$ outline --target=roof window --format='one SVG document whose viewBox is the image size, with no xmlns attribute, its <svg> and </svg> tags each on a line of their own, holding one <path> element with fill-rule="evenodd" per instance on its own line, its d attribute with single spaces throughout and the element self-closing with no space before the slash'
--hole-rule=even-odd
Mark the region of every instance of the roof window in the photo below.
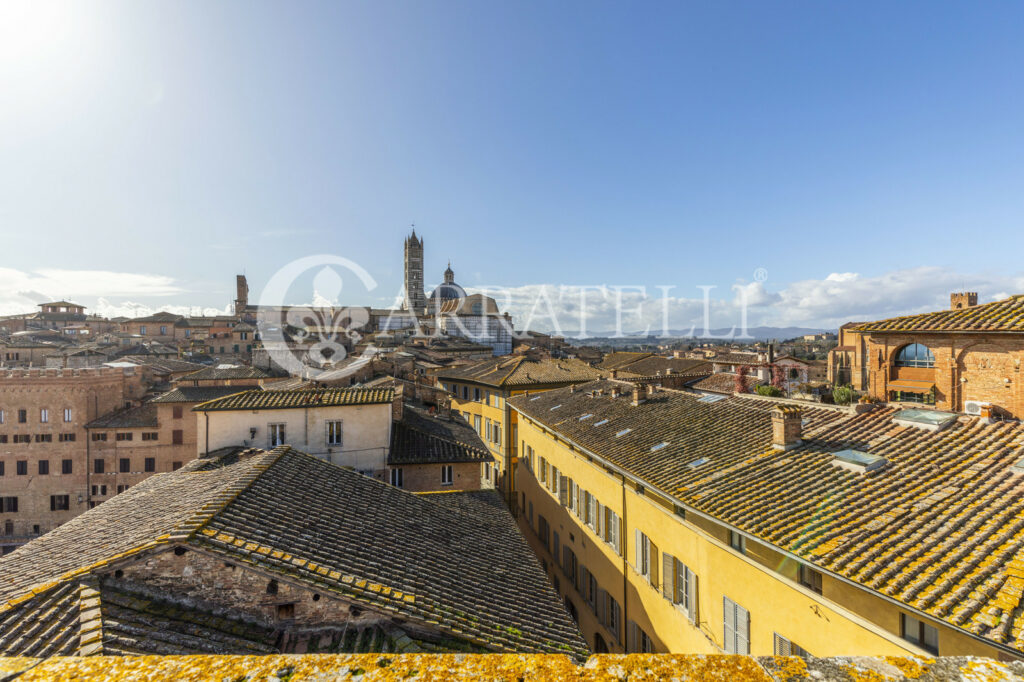
<svg viewBox="0 0 1024 682">
<path fill-rule="evenodd" d="M 662 442 L 660 443 L 655 445 L 651 448 L 651 452 L 655 452 L 664 448 L 668 445 L 668 442 Z"/>
<path fill-rule="evenodd" d="M 697 400 L 697 402 L 706 403 L 714 403 L 719 401 L 725 399 L 726 396 L 717 394 L 709 394 L 703 396 Z"/>
<path fill-rule="evenodd" d="M 883 467 L 887 464 L 887 459 L 880 456 L 857 450 L 849 449 L 834 453 L 833 465 L 858 473 L 864 473 L 879 469 Z"/>
<path fill-rule="evenodd" d="M 631 432 L 633 430 L 630 428 L 626 428 L 616 433 L 616 437 L 620 437 L 627 434 Z"/>
</svg>

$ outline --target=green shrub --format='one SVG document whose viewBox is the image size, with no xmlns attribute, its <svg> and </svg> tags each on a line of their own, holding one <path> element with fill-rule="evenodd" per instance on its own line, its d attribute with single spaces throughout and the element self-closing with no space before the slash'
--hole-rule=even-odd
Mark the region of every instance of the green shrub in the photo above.
<svg viewBox="0 0 1024 682">
<path fill-rule="evenodd" d="M 840 386 L 833 389 L 833 398 L 836 405 L 849 405 L 856 401 L 858 397 L 857 392 L 850 386 Z"/>
<path fill-rule="evenodd" d="M 779 388 L 772 385 L 761 385 L 756 387 L 755 391 L 758 395 L 772 397 L 782 397 L 785 393 Z"/>
</svg>

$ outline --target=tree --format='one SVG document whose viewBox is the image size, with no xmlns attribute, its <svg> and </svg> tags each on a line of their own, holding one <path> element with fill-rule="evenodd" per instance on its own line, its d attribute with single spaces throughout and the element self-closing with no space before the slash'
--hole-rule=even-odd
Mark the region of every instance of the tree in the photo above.
<svg viewBox="0 0 1024 682">
<path fill-rule="evenodd" d="M 785 372 L 784 368 L 777 364 L 771 364 L 771 385 L 781 391 L 784 389 L 785 383 Z"/>
<path fill-rule="evenodd" d="M 748 393 L 749 391 L 748 382 L 749 366 L 741 365 L 737 370 L 735 382 L 735 391 L 738 393 Z"/>
</svg>

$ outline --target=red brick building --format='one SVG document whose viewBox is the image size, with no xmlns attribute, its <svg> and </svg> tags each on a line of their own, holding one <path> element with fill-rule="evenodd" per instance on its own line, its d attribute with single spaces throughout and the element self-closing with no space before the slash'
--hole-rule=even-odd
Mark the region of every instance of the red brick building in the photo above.
<svg viewBox="0 0 1024 682">
<path fill-rule="evenodd" d="M 921 403 L 945 410 L 978 414 L 988 407 L 994 414 L 1020 418 L 1024 413 L 1024 387 L 1019 369 L 1024 356 L 1024 294 L 978 306 L 977 293 L 953 293 L 949 310 L 877 321 L 844 325 L 840 330 L 839 346 L 829 354 L 828 377 L 834 384 L 848 384 L 879 399 L 900 403 Z"/>
<path fill-rule="evenodd" d="M 12 370 L 0 372 L 0 552 L 4 552 L 69 520 L 89 508 L 89 446 L 86 425 L 98 417 L 141 400 L 145 390 L 141 373 L 131 368 L 98 368 L 75 370 Z"/>
</svg>

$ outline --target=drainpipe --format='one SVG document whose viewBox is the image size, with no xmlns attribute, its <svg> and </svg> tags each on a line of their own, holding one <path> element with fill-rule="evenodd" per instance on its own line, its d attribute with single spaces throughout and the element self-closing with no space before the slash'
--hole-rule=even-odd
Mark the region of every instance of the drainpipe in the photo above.
<svg viewBox="0 0 1024 682">
<path fill-rule="evenodd" d="M 626 541 L 627 517 L 627 503 L 625 482 L 626 477 L 619 475 L 622 493 L 622 515 L 621 530 L 619 534 L 619 539 L 622 549 L 622 556 L 623 594 L 622 617 L 619 633 L 620 637 L 625 636 L 625 642 L 622 649 L 626 650 L 626 643 L 628 643 L 628 572 L 629 568 L 628 563 L 628 545 Z M 623 629 L 627 629 L 624 634 Z"/>
</svg>

